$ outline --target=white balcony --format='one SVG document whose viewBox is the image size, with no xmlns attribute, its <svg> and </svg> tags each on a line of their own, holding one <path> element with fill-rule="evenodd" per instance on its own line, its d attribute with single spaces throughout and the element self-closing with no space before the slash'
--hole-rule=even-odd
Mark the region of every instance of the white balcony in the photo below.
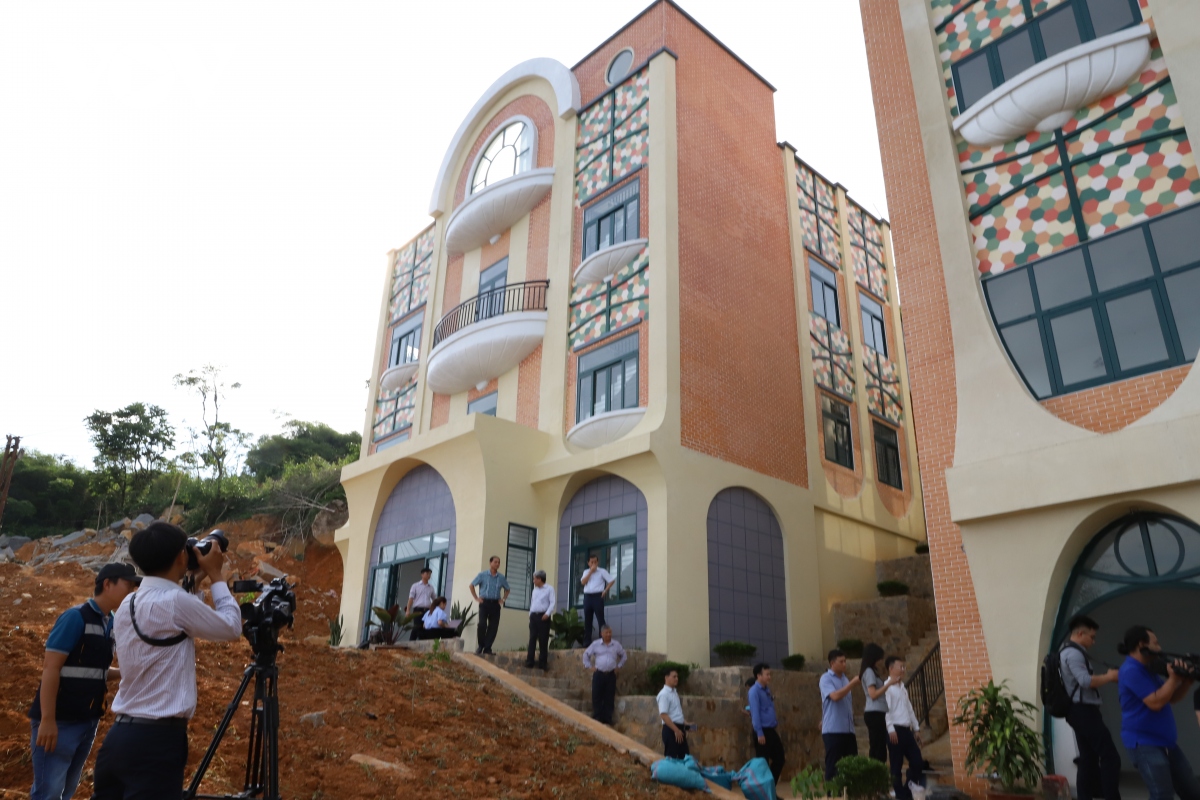
<svg viewBox="0 0 1200 800">
<path fill-rule="evenodd" d="M 383 372 L 380 378 L 380 384 L 385 390 L 392 391 L 401 388 L 407 384 L 415 374 L 419 365 L 419 361 L 412 361 L 391 367 Z"/>
<path fill-rule="evenodd" d="M 638 238 L 615 244 L 595 252 L 581 263 L 574 273 L 575 283 L 593 283 L 605 280 L 633 261 L 647 244 L 647 238 Z"/>
<path fill-rule="evenodd" d="M 955 119 L 952 128 L 973 145 L 990 146 L 1020 138 L 1035 130 L 1044 132 L 1056 129 L 1070 121 L 1078 110 L 1126 86 L 1149 62 L 1151 30 L 1149 25 L 1141 24 L 1083 43 L 1035 64 L 992 90 Z"/>
<path fill-rule="evenodd" d="M 642 419 L 646 410 L 645 406 L 636 408 L 620 409 L 596 414 L 576 424 L 567 432 L 567 442 L 573 446 L 585 449 L 592 449 L 617 440 L 628 434 Z"/>
<path fill-rule="evenodd" d="M 533 209 L 551 188 L 555 170 L 550 167 L 531 170 L 497 182 L 471 195 L 451 214 L 446 226 L 446 245 L 450 254 L 462 253 L 478 248 L 510 228 Z"/>
</svg>

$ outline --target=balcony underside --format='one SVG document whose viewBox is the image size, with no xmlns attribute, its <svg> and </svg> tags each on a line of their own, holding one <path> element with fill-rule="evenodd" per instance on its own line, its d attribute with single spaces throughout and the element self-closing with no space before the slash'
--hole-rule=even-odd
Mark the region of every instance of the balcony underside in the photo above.
<svg viewBox="0 0 1200 800">
<path fill-rule="evenodd" d="M 568 431 L 567 440 L 570 445 L 584 449 L 592 449 L 616 441 L 629 433 L 642 419 L 646 410 L 645 406 L 636 408 L 622 409 L 600 413 L 581 421 Z"/>
<path fill-rule="evenodd" d="M 544 341 L 547 311 L 523 311 L 501 315 L 473 323 L 452 334 L 436 346 L 429 355 L 426 382 L 433 391 L 442 394 L 455 394 L 486 383 L 516 367 Z"/>
<path fill-rule="evenodd" d="M 531 170 L 500 181 L 469 196 L 451 215 L 446 228 L 446 244 L 449 254 L 463 253 L 480 247 L 493 237 L 502 234 L 530 212 L 551 188 L 555 170 L 551 167 Z"/>
</svg>

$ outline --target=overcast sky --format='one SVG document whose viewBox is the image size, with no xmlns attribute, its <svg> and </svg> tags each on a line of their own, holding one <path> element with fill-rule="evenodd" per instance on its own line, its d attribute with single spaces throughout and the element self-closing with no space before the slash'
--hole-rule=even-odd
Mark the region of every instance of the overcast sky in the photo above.
<svg viewBox="0 0 1200 800">
<path fill-rule="evenodd" d="M 172 375 L 213 362 L 242 384 L 228 402 L 228 421 L 255 435 L 279 431 L 281 414 L 361 432 L 387 251 L 423 229 L 435 174 L 451 137 L 472 105 L 499 75 L 523 60 L 544 55 L 572 65 L 647 5 L 647 0 L 456 2 L 55 2 L 0 4 L 0 327 L 0 433 L 20 434 L 26 448 L 66 455 L 87 466 L 94 454 L 81 420 L 95 409 L 113 410 L 137 400 L 165 406 L 177 427 L 198 423 L 198 403 L 172 385 Z M 687 0 L 683 7 L 776 87 L 777 136 L 875 213 L 887 215 L 858 2 Z"/>
</svg>

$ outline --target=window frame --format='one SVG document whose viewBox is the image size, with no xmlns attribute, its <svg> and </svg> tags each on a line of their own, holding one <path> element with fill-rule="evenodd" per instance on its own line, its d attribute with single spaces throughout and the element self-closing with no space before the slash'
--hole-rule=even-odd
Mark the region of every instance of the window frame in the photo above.
<svg viewBox="0 0 1200 800">
<path fill-rule="evenodd" d="M 884 305 L 860 291 L 859 295 L 861 320 L 863 329 L 864 345 L 870 348 L 885 358 L 889 358 L 887 338 L 887 329 Z M 870 328 L 868 328 L 868 318 L 870 322 Z M 875 308 L 868 308 L 868 305 Z"/>
<path fill-rule="evenodd" d="M 883 423 L 876 419 L 872 418 L 873 436 L 876 458 L 876 477 L 879 482 L 898 490 L 903 491 L 903 461 L 900 451 L 900 440 L 901 432 L 897 429 Z M 894 462 L 887 460 L 886 456 L 894 456 Z M 886 479 L 894 474 L 894 481 Z M 886 439 L 890 434 L 891 440 Z"/>
<path fill-rule="evenodd" d="M 640 238 L 641 186 L 640 176 L 636 175 L 630 180 L 583 210 L 581 259 L 585 260 L 596 253 L 621 243 Z M 611 244 L 600 247 L 600 232 L 605 220 L 619 218 L 623 221 L 623 238 L 618 242 L 613 234 Z M 596 234 L 596 249 L 589 249 L 592 229 Z M 630 216 L 630 206 L 632 206 L 633 235 L 629 234 Z M 610 233 L 614 229 L 610 226 Z"/>
<path fill-rule="evenodd" d="M 625 47 L 613 56 L 606 67 L 604 75 L 606 86 L 609 88 L 619 85 L 634 72 L 633 68 L 636 56 L 632 47 Z M 624 74 L 614 80 L 611 77 L 612 70 L 619 58 L 627 51 L 629 54 L 629 65 Z"/>
<path fill-rule="evenodd" d="M 508 527 L 505 563 L 510 585 L 510 594 L 504 605 L 508 608 L 529 611 L 532 593 L 532 577 L 536 569 L 537 541 L 537 528 L 510 522 Z M 516 579 L 515 585 L 512 573 L 512 567 L 513 561 L 512 554 L 514 550 L 528 554 L 528 575 Z M 514 529 L 518 529 L 522 532 L 530 534 L 533 543 L 532 547 L 513 542 Z M 524 596 L 518 595 L 517 585 L 523 586 Z"/>
<path fill-rule="evenodd" d="M 570 555 L 569 565 L 570 579 L 569 608 L 583 608 L 583 598 L 581 581 L 589 555 L 593 552 L 600 551 L 601 566 L 614 575 L 614 591 L 605 601 L 606 607 L 637 603 L 637 512 L 576 525 L 571 526 Z M 608 524 L 610 532 L 612 521 L 633 518 L 633 533 L 613 539 L 611 535 L 601 543 L 596 541 L 580 544 L 577 539 L 577 529 L 603 522 Z M 621 554 L 629 547 L 633 554 L 630 565 L 632 593 L 628 598 L 620 598 L 621 577 L 625 574 L 621 562 Z M 614 573 L 608 568 L 612 563 L 610 550 L 616 547 L 618 572 Z M 583 555 L 581 569 L 576 558 Z"/>
<path fill-rule="evenodd" d="M 600 347 L 578 356 L 576 384 L 576 424 L 602 413 L 640 407 L 640 377 L 641 373 L 640 356 L 640 339 L 637 330 L 627 335 L 614 338 Z M 603 411 L 595 411 L 596 374 L 605 371 L 610 371 L 617 364 L 621 364 L 622 386 L 621 392 L 622 404 L 619 408 L 612 408 L 609 402 Z M 608 348 L 621 349 L 613 346 L 623 345 L 623 351 L 600 362 L 600 354 Z M 628 362 L 633 364 L 633 381 L 628 380 Z M 605 395 L 611 400 L 611 381 L 606 386 Z M 584 367 L 590 356 L 596 363 Z M 586 396 L 588 413 L 584 414 Z M 634 403 L 630 403 L 631 386 Z M 585 380 L 587 389 L 585 394 Z"/>
<path fill-rule="evenodd" d="M 850 470 L 854 471 L 853 434 L 853 410 L 850 404 L 825 392 L 819 392 L 824 442 L 823 455 L 825 460 Z M 839 429 L 844 429 L 845 444 L 843 448 L 838 436 L 829 436 L 831 425 L 835 432 Z M 844 409 L 845 417 L 840 417 L 833 411 L 837 407 Z M 844 450 L 844 460 L 839 460 L 838 455 Z"/>
<path fill-rule="evenodd" d="M 808 260 L 810 283 L 811 301 L 813 313 L 822 318 L 835 327 L 841 329 L 840 297 L 837 282 L 837 272 L 809 254 Z M 829 308 L 830 299 L 828 293 L 832 293 L 834 319 L 824 312 Z M 820 290 L 822 302 L 822 309 L 817 309 L 817 300 L 818 288 Z M 828 278 L 820 273 L 828 273 Z"/>
<path fill-rule="evenodd" d="M 524 115 L 515 115 L 504 120 L 493 132 L 479 149 L 472 162 L 470 170 L 467 174 L 466 195 L 469 198 L 495 185 L 501 181 L 516 177 L 537 168 L 538 144 L 538 129 L 532 119 Z M 524 122 L 531 136 L 529 149 L 530 155 L 528 170 L 515 170 L 513 175 L 490 184 L 485 182 L 482 186 L 476 186 L 476 174 L 487 150 L 498 136 L 502 136 L 507 129 L 517 122 Z"/>
<path fill-rule="evenodd" d="M 365 638 L 376 625 L 372 620 L 372 609 L 375 604 L 375 596 L 381 575 L 387 582 L 383 590 L 385 608 L 392 604 L 404 605 L 407 601 L 407 595 L 399 596 L 404 587 L 398 585 L 401 565 L 424 558 L 424 566 L 434 569 L 435 579 L 431 581 L 438 596 L 443 595 L 448 575 L 448 564 L 450 549 L 450 529 L 441 529 L 397 542 L 376 546 L 374 552 L 378 554 L 378 561 L 370 566 L 366 613 L 363 628 Z M 427 540 L 425 552 L 412 552 L 403 556 L 399 556 L 399 545 L 414 543 L 422 539 Z M 437 536 L 445 536 L 445 544 L 439 546 L 436 541 Z M 435 560 L 438 564 L 435 570 L 432 565 Z"/>
<path fill-rule="evenodd" d="M 497 407 L 498 391 L 494 391 L 468 402 L 467 411 L 468 415 L 477 413 L 497 417 Z M 482 410 L 478 407 L 482 404 L 486 405 L 487 400 L 491 401 L 490 407 Z"/>
<path fill-rule="evenodd" d="M 389 351 L 387 369 L 408 363 L 416 363 L 420 361 L 424 313 L 421 311 L 393 327 Z M 408 350 L 404 350 L 404 341 L 411 338 L 412 342 Z M 403 354 L 403 360 L 397 357 Z"/>
</svg>

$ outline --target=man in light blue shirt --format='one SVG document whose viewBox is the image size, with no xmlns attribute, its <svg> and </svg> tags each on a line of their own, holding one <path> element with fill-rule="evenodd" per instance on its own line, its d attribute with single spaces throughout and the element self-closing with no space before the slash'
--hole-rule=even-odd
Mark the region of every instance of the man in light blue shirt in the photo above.
<svg viewBox="0 0 1200 800">
<path fill-rule="evenodd" d="M 498 556 L 492 556 L 489 562 L 489 569 L 479 573 L 469 586 L 472 596 L 479 605 L 476 655 L 493 655 L 492 646 L 496 637 L 501 614 L 501 610 L 511 591 L 505 575 L 498 573 L 501 561 Z M 477 594 L 476 586 L 480 587 Z"/>
<path fill-rule="evenodd" d="M 847 657 L 844 652 L 835 648 L 828 653 L 829 670 L 821 676 L 819 681 L 822 703 L 822 737 L 825 748 L 825 779 L 829 780 L 836 776 L 836 763 L 843 757 L 858 755 L 857 739 L 854 730 L 852 688 L 860 682 L 860 677 L 846 678 Z"/>
<path fill-rule="evenodd" d="M 769 688 L 771 680 L 771 670 L 765 662 L 754 665 L 753 672 L 755 680 L 748 693 L 748 700 L 752 722 L 756 739 L 756 756 L 767 760 L 777 786 L 780 778 L 785 760 L 785 750 L 776 730 L 777 724 L 773 696 Z"/>
</svg>

